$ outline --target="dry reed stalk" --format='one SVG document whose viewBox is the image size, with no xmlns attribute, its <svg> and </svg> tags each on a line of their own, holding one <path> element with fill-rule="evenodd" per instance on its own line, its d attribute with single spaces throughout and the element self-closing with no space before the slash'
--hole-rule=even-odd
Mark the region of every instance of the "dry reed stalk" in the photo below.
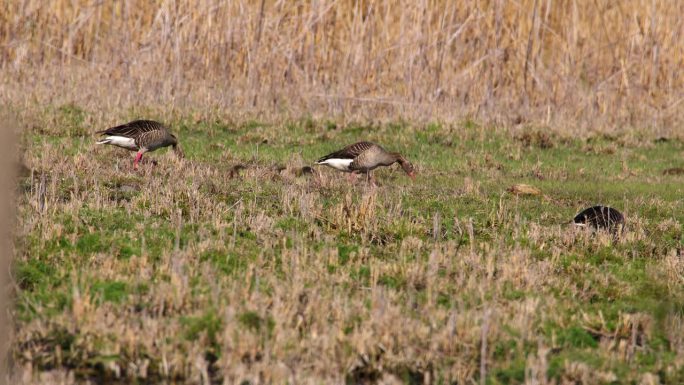
<svg viewBox="0 0 684 385">
<path fill-rule="evenodd" d="M 266 119 L 307 114 L 348 119 L 408 118 L 422 120 L 472 117 L 500 123 L 536 122 L 576 131 L 644 126 L 663 134 L 682 121 L 681 95 L 684 90 L 682 36 L 684 3 L 646 0 L 616 1 L 466 1 L 459 6 L 447 1 L 395 1 L 339 2 L 335 1 L 253 2 L 182 1 L 172 2 L 128 0 L 123 2 L 0 0 L 0 64 L 4 86 L 1 96 L 19 108 L 72 102 L 85 107 L 113 109 L 145 106 L 176 110 L 195 108 Z"/>
</svg>

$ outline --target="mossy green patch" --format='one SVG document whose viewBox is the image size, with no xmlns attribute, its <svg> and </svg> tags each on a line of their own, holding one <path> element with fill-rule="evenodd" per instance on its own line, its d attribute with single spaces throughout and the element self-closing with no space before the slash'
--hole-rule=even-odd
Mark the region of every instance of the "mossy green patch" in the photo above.
<svg viewBox="0 0 684 385">
<path fill-rule="evenodd" d="M 222 322 L 217 313 L 213 309 L 200 316 L 186 317 L 181 318 L 181 323 L 185 329 L 185 338 L 191 340 L 196 340 L 202 333 L 206 333 L 207 337 L 212 341 L 216 341 L 216 336 L 221 327 Z"/>
<path fill-rule="evenodd" d="M 274 320 L 270 317 L 263 317 L 257 313 L 252 311 L 248 311 L 239 315 L 238 319 L 241 325 L 251 331 L 257 333 L 265 333 L 269 336 L 271 335 L 275 326 Z"/>
<path fill-rule="evenodd" d="M 91 295 L 98 300 L 115 303 L 121 303 L 128 297 L 128 286 L 126 282 L 111 280 L 106 280 L 104 281 L 95 281 L 91 287 Z"/>
</svg>

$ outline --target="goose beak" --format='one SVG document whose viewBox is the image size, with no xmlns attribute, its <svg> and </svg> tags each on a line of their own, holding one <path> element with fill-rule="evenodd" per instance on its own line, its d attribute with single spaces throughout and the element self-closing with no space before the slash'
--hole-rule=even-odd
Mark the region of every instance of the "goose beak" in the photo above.
<svg viewBox="0 0 684 385">
<path fill-rule="evenodd" d="M 415 180 L 415 172 L 412 172 L 407 175 L 413 180 Z"/>
</svg>

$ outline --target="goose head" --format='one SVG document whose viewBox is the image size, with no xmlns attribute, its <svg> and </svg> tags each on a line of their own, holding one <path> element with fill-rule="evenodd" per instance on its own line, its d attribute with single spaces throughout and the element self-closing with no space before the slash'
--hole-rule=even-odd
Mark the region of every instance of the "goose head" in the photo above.
<svg viewBox="0 0 684 385">
<path fill-rule="evenodd" d="M 406 174 L 413 179 L 415 179 L 415 169 L 413 165 L 401 155 L 399 155 L 397 161 Z"/>
</svg>

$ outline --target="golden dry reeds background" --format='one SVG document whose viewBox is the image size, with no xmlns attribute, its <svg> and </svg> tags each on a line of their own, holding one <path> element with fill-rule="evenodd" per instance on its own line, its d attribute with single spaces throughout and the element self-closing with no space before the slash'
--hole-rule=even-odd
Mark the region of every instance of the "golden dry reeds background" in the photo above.
<svg viewBox="0 0 684 385">
<path fill-rule="evenodd" d="M 683 2 L 643 0 L 295 1 L 0 0 L 0 112 L 5 106 L 21 125 L 14 250 L 10 281 L 13 323 L 8 338 L 12 384 L 186 383 L 191 384 L 516 384 L 684 384 L 684 183 L 683 82 Z M 349 184 L 338 171 L 311 165 L 317 158 L 359 140 L 370 140 L 405 155 L 417 168 L 415 182 L 394 166 L 374 171 L 379 185 Z M 167 150 L 146 154 L 143 166 L 134 173 L 130 152 L 95 144 L 94 132 L 136 118 L 159 119 L 179 136 L 186 158 L 178 159 Z M 620 238 L 568 225 L 579 210 L 601 203 L 621 210 L 628 226 Z"/>
<path fill-rule="evenodd" d="M 111 108 L 164 106 L 182 110 L 191 108 L 263 119 L 308 115 L 339 119 L 382 119 L 443 120 L 466 117 L 506 125 L 528 123 L 582 131 L 590 130 L 618 130 L 637 127 L 661 134 L 674 132 L 684 116 L 681 104 L 684 97 L 682 32 L 684 5 L 681 1 L 634 0 L 406 1 L 283 1 L 261 0 L 256 1 L 180 0 L 170 1 L 0 0 L 0 65 L 2 69 L 2 98 L 17 104 L 64 103 Z"/>
</svg>

